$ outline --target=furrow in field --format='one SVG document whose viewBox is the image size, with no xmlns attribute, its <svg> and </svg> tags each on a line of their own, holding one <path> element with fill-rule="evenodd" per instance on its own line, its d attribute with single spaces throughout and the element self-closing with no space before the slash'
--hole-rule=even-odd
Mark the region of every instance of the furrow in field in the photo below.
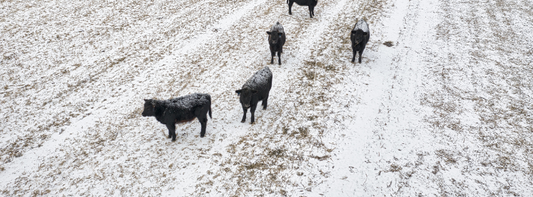
<svg viewBox="0 0 533 197">
<path fill-rule="evenodd" d="M 117 89 L 111 78 L 116 77 L 121 79 L 118 83 L 126 81 L 134 75 L 130 68 L 146 64 L 162 55 L 166 49 L 162 48 L 153 49 L 154 46 L 166 44 L 161 42 L 179 31 L 169 24 L 173 21 L 163 22 L 163 17 L 152 17 L 146 13 L 162 7 L 166 3 L 156 4 L 151 3 L 113 4 L 93 1 L 89 3 L 60 4 L 48 3 L 37 4 L 31 3 L 8 7 L 8 19 L 3 23 L 5 27 L 6 44 L 3 51 L 3 68 L 2 83 L 3 89 L 1 103 L 11 106 L 2 111 L 2 144 L 4 156 L 3 163 L 7 163 L 16 156 L 20 156 L 30 147 L 38 147 L 52 134 L 59 131 L 60 127 L 70 124 L 72 119 L 82 116 L 107 96 L 115 96 Z M 162 10 L 160 14 L 188 14 L 198 8 L 185 4 L 178 4 L 181 12 L 170 6 Z M 28 19 L 21 18 L 21 14 L 32 14 Z M 136 55 L 147 55 L 145 59 L 137 58 Z M 139 6 L 146 7 L 146 11 L 138 10 Z M 162 29 L 157 34 L 153 34 L 154 29 Z M 153 27 L 144 27 L 152 22 Z M 29 11 L 19 7 L 30 7 Z M 93 9 L 102 11 L 96 13 L 92 12 Z M 92 86 L 101 86 L 96 88 L 88 89 Z M 45 24 L 40 20 L 47 20 Z M 136 28 L 140 31 L 131 31 Z"/>
<path fill-rule="evenodd" d="M 206 72 L 205 77 L 216 75 L 217 79 L 199 78 L 206 81 L 219 80 L 227 82 L 224 89 L 219 91 L 225 96 L 215 96 L 219 102 L 231 103 L 233 105 L 224 108 L 222 117 L 227 124 L 216 125 L 218 129 L 236 131 L 241 134 L 229 133 L 222 135 L 234 137 L 225 144 L 225 150 L 211 150 L 213 154 L 219 156 L 207 171 L 208 175 L 201 176 L 195 195 L 207 191 L 228 192 L 235 195 L 265 191 L 283 195 L 293 187 L 306 190 L 321 183 L 318 177 L 327 177 L 323 170 L 328 169 L 332 166 L 310 166 L 310 158 L 325 162 L 330 156 L 331 148 L 321 140 L 323 134 L 333 128 L 342 119 L 337 112 L 329 111 L 330 106 L 326 104 L 337 93 L 327 92 L 329 88 L 343 80 L 344 74 L 336 75 L 343 72 L 347 66 L 355 66 L 351 63 L 348 33 L 353 26 L 356 17 L 362 17 L 357 10 L 365 8 L 365 3 L 352 5 L 345 1 L 329 1 L 314 9 L 318 16 L 309 20 L 308 15 L 298 16 L 296 11 L 291 17 L 287 13 L 287 7 L 285 3 L 264 7 L 248 18 L 244 18 L 237 28 L 235 34 L 244 35 L 236 39 L 246 43 L 235 45 L 236 50 L 220 58 L 221 69 L 213 69 L 216 73 Z M 257 109 L 256 114 L 256 123 L 250 126 L 246 124 L 244 134 L 238 122 L 242 114 L 238 98 L 234 93 L 254 72 L 268 65 L 274 73 L 274 82 L 269 99 L 269 106 L 267 110 Z M 287 40 L 282 57 L 282 65 L 270 65 L 270 56 L 265 32 L 277 21 L 284 25 L 287 36 Z M 313 181 L 310 186 L 301 188 L 297 185 L 310 177 Z M 258 48 L 239 48 L 249 46 L 248 42 L 256 41 L 263 44 Z M 247 63 L 226 64 L 224 60 L 228 58 Z M 240 184 L 234 185 L 225 183 L 217 184 L 228 179 Z M 211 88 L 200 83 L 198 89 Z M 369 16 L 370 20 L 378 21 L 379 17 Z M 233 68 L 232 65 L 248 66 Z M 306 11 L 306 7 L 295 7 Z M 263 25 L 255 31 L 257 24 Z M 278 20 L 271 20 L 281 15 Z M 294 173 L 301 177 L 294 178 Z M 251 175 L 254 178 L 243 178 Z M 375 8 L 368 8 L 367 12 Z M 250 30 L 244 29 L 251 26 Z M 201 60 L 198 64 L 203 65 Z"/>
<path fill-rule="evenodd" d="M 425 117 L 425 121 L 433 127 L 432 134 L 439 139 L 437 148 L 433 154 L 433 163 L 428 163 L 426 169 L 433 169 L 434 174 L 426 173 L 421 177 L 432 182 L 428 187 L 439 188 L 433 195 L 469 195 L 488 196 L 521 195 L 531 193 L 532 167 L 531 157 L 533 112 L 531 85 L 532 76 L 531 59 L 525 58 L 531 55 L 531 46 L 525 43 L 533 42 L 530 27 L 533 12 L 527 8 L 532 2 L 491 0 L 492 1 L 439 1 L 438 12 L 441 16 L 436 27 L 435 39 L 440 46 L 429 53 L 425 61 L 428 66 L 423 73 L 426 79 L 425 88 L 429 90 L 421 98 L 422 104 L 433 109 L 433 113 Z"/>
<path fill-rule="evenodd" d="M 25 169 L 34 169 L 34 167 L 43 165 L 40 160 L 34 160 L 35 156 L 45 159 L 59 156 L 63 158 L 63 163 L 77 161 L 67 159 L 73 156 L 71 152 L 65 153 L 72 144 L 80 145 L 87 141 L 76 139 L 82 136 L 97 134 L 97 137 L 110 137 L 93 133 L 103 123 L 117 126 L 107 121 L 116 120 L 117 117 L 136 117 L 140 112 L 136 111 L 138 106 L 142 106 L 143 91 L 152 94 L 154 89 L 149 88 L 157 85 L 159 79 L 167 79 L 156 76 L 150 76 L 145 73 L 158 75 L 166 70 L 167 63 L 173 57 L 186 56 L 187 51 L 177 51 L 171 50 L 176 43 L 181 47 L 192 49 L 202 44 L 199 40 L 205 42 L 210 38 L 217 36 L 227 30 L 219 26 L 229 25 L 238 20 L 245 12 L 236 14 L 231 11 L 244 9 L 243 12 L 262 1 L 245 2 L 241 1 L 233 1 L 224 7 L 213 7 L 210 1 L 207 5 L 199 4 L 206 9 L 192 9 L 185 13 L 184 17 L 172 17 L 172 20 L 179 19 L 175 24 L 169 25 L 170 31 L 181 36 L 165 42 L 165 37 L 146 37 L 152 44 L 162 40 L 162 47 L 152 46 L 145 46 L 146 53 L 140 53 L 133 47 L 122 49 L 120 55 L 119 62 L 114 62 L 111 68 L 104 71 L 89 71 L 89 76 L 96 75 L 95 79 L 89 79 L 90 83 L 84 84 L 65 95 L 57 102 L 60 106 L 64 102 L 82 102 L 84 97 L 97 98 L 79 107 L 84 116 L 72 118 L 72 123 L 57 125 L 57 129 L 61 128 L 61 132 L 54 134 L 57 130 L 47 133 L 46 141 L 40 143 L 39 147 L 34 147 L 29 153 L 4 166 L 7 171 L 17 172 L 6 176 L 5 184 L 14 179 L 21 180 L 20 175 L 25 172 L 18 163 L 26 163 Z M 201 32 L 196 31 L 189 34 L 185 31 L 180 30 L 193 30 L 202 29 L 206 30 Z M 223 10 L 206 17 L 205 14 L 218 9 Z M 18 143 L 12 141 L 6 145 L 6 150 Z M 198 39 L 197 34 L 209 35 L 208 39 L 204 37 Z M 62 109 L 56 109 L 49 113 L 60 113 Z M 148 29 L 147 34 L 160 32 Z M 183 29 L 172 30 L 175 26 L 184 27 Z M 124 122 L 120 118 L 118 124 L 123 126 Z M 210 33 L 215 29 L 221 32 L 217 33 Z M 117 133 L 120 131 L 114 130 L 109 132 Z M 59 152 L 50 154 L 54 150 Z M 184 38 L 182 33 L 189 37 Z M 131 106 L 135 102 L 137 106 Z M 16 184 L 22 184 L 19 180 Z M 140 89 L 138 87 L 148 87 Z"/>
<path fill-rule="evenodd" d="M 64 8 L 62 12 L 57 12 L 58 16 L 68 16 L 72 12 L 76 12 L 70 18 L 78 18 L 82 21 L 71 29 L 80 29 L 77 35 L 73 35 L 60 41 L 48 41 L 50 44 L 38 48 L 24 49 L 35 43 L 23 40 L 6 49 L 6 54 L 14 54 L 6 63 L 10 65 L 25 60 L 24 64 L 29 64 L 25 69 L 18 72 L 8 72 L 2 103 L 9 103 L 9 107 L 2 111 L 2 131 L 6 131 L 2 137 L 3 151 L 8 156 L 2 159 L 5 164 L 24 153 L 28 147 L 38 147 L 54 133 L 60 132 L 62 126 L 71 124 L 74 119 L 86 117 L 93 109 L 108 105 L 107 99 L 117 97 L 128 88 L 133 88 L 136 86 L 119 87 L 131 83 L 138 75 L 146 70 L 153 70 L 155 63 L 170 53 L 169 49 L 177 46 L 181 47 L 186 45 L 195 46 L 197 41 L 194 36 L 202 26 L 213 26 L 219 17 L 232 13 L 230 8 L 209 17 L 198 17 L 218 8 L 212 8 L 210 0 L 195 4 L 187 3 L 170 5 L 166 2 L 145 5 L 127 4 L 122 5 L 105 4 L 75 5 Z M 66 53 L 57 66 L 43 66 L 36 59 L 48 60 L 59 53 Z M 28 89 L 17 90 L 17 85 L 9 83 L 20 83 L 12 80 L 20 75 L 28 78 L 20 81 L 36 81 Z M 21 57 L 15 52 L 23 50 L 47 51 L 48 47 L 53 49 L 51 55 L 41 56 L 37 51 Z M 96 13 L 90 12 L 91 8 L 106 10 L 110 7 L 119 11 Z M 27 24 L 29 29 L 40 29 L 36 21 Z M 138 6 L 146 6 L 145 12 L 138 13 Z M 234 1 L 229 7 L 242 4 L 242 1 Z M 151 17 L 153 11 L 161 11 L 157 17 Z M 41 32 L 40 36 L 52 36 L 45 32 Z M 14 69 L 18 66 L 6 66 L 5 69 Z M 65 31 L 58 25 L 56 32 Z M 123 14 L 132 10 L 136 13 Z M 101 28 L 100 23 L 108 24 Z M 197 11 L 205 6 L 206 10 Z M 66 23 L 59 17 L 58 21 Z M 18 36 L 18 32 L 10 32 Z M 109 16 L 120 15 L 116 18 Z M 16 118 L 23 116 L 27 118 Z"/>
</svg>

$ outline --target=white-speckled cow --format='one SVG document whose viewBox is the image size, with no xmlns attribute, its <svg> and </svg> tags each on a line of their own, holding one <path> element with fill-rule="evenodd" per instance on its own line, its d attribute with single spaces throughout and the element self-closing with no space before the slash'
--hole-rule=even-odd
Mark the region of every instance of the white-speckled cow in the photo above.
<svg viewBox="0 0 533 197">
<path fill-rule="evenodd" d="M 355 25 L 351 32 L 350 38 L 352 43 L 353 55 L 352 62 L 356 61 L 355 60 L 356 53 L 359 52 L 359 57 L 358 62 L 361 63 L 362 54 L 369 40 L 370 34 L 369 28 L 368 25 L 364 19 L 360 19 Z"/>
<path fill-rule="evenodd" d="M 211 98 L 209 94 L 197 93 L 166 100 L 145 99 L 144 109 L 141 116 L 154 116 L 161 123 L 166 125 L 169 131 L 168 138 L 172 138 L 172 141 L 176 141 L 175 124 L 187 122 L 191 121 L 197 118 L 201 124 L 201 131 L 200 136 L 204 137 L 206 132 L 207 112 L 212 119 L 211 108 Z"/>
<path fill-rule="evenodd" d="M 283 46 L 286 40 L 285 32 L 283 27 L 278 21 L 276 24 L 271 27 L 270 31 L 265 32 L 269 35 L 268 40 L 269 44 L 271 53 L 271 63 L 272 65 L 277 51 L 278 57 L 278 62 L 280 66 L 281 64 L 281 54 L 283 51 Z"/>
<path fill-rule="evenodd" d="M 270 90 L 272 86 L 272 73 L 268 67 L 266 67 L 261 70 L 257 71 L 250 79 L 248 79 L 241 89 L 235 91 L 240 96 L 240 100 L 243 110 L 243 116 L 241 122 L 245 123 L 246 117 L 247 109 L 250 108 L 251 116 L 251 123 L 254 123 L 254 113 L 258 102 L 262 100 L 263 109 L 266 109 Z"/>
</svg>

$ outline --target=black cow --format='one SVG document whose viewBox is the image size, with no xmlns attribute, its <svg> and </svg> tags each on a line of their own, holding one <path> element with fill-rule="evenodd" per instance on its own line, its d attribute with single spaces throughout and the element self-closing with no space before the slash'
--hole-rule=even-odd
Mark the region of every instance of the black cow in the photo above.
<svg viewBox="0 0 533 197">
<path fill-rule="evenodd" d="M 172 138 L 172 141 L 176 141 L 175 124 L 187 122 L 191 121 L 197 118 L 201 124 L 201 131 L 200 136 L 205 137 L 207 118 L 207 112 L 212 119 L 211 108 L 211 98 L 209 94 L 204 94 L 197 93 L 166 100 L 145 99 L 144 110 L 141 116 L 154 116 L 161 123 L 166 125 L 169 131 L 169 135 L 168 138 Z"/>
<path fill-rule="evenodd" d="M 289 6 L 289 14 L 292 15 L 291 9 L 293 4 L 294 3 L 295 3 L 302 6 L 307 6 L 309 7 L 310 17 L 313 18 L 314 14 L 314 8 L 317 4 L 318 0 L 287 0 L 287 2 Z"/>
<path fill-rule="evenodd" d="M 272 86 L 272 74 L 269 68 L 265 67 L 257 72 L 249 79 L 245 83 L 240 90 L 236 90 L 236 92 L 240 97 L 240 101 L 244 112 L 241 122 L 245 123 L 246 117 L 247 109 L 250 108 L 251 116 L 251 123 L 254 123 L 254 113 L 256 109 L 258 102 L 262 100 L 263 109 L 267 109 L 267 103 L 269 95 L 269 92 Z"/>
<path fill-rule="evenodd" d="M 281 53 L 283 52 L 282 48 L 286 40 L 284 29 L 282 25 L 278 22 L 276 24 L 271 27 L 270 31 L 267 31 L 268 36 L 269 34 L 268 41 L 270 46 L 271 56 L 271 65 L 272 63 L 273 65 L 274 57 L 277 51 L 278 57 L 278 62 L 280 66 L 281 64 Z"/>
<path fill-rule="evenodd" d="M 356 61 L 355 60 L 356 53 L 359 52 L 359 58 L 358 62 L 361 63 L 362 54 L 365 48 L 370 36 L 370 33 L 368 25 L 364 19 L 360 19 L 355 25 L 354 28 L 351 32 L 351 36 L 350 37 L 352 45 L 353 53 L 353 55 L 352 62 Z"/>
</svg>

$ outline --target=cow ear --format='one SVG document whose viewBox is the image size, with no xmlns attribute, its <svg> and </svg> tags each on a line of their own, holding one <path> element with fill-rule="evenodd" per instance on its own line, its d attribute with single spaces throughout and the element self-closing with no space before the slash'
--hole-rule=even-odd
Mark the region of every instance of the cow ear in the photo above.
<svg viewBox="0 0 533 197">
<path fill-rule="evenodd" d="M 265 32 L 270 35 L 272 33 L 269 31 Z"/>
<path fill-rule="evenodd" d="M 235 91 L 239 96 L 242 91 L 242 89 L 238 90 Z"/>
</svg>

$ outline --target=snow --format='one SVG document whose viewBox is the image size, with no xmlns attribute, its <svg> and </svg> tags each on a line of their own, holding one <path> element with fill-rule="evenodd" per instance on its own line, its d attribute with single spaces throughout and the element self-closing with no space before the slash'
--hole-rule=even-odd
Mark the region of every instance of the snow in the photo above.
<svg viewBox="0 0 533 197">
<path fill-rule="evenodd" d="M 0 183 L 0 196 L 66 195 L 125 196 L 467 196 L 531 196 L 533 192 L 533 134 L 532 47 L 533 40 L 531 2 L 518 0 L 503 1 L 420 0 L 402 1 L 340 0 L 322 1 L 315 9 L 315 18 L 306 17 L 308 10 L 302 7 L 294 9 L 295 14 L 289 16 L 286 1 L 247 0 L 225 1 L 158 0 L 154 1 L 4 1 L 0 3 Z M 196 122 L 177 125 L 177 138 L 174 143 L 167 139 L 166 129 L 157 122 L 141 117 L 145 98 L 164 100 L 196 92 L 211 94 L 212 115 L 204 138 L 199 137 L 200 124 Z M 268 109 L 256 111 L 256 123 L 241 124 L 242 108 L 234 91 L 255 72 L 266 67 L 274 74 Z M 366 48 L 362 63 L 352 63 L 349 34 L 357 18 L 364 18 L 374 33 Z M 282 65 L 269 65 L 270 53 L 264 32 L 279 20 L 287 34 Z"/>
</svg>

